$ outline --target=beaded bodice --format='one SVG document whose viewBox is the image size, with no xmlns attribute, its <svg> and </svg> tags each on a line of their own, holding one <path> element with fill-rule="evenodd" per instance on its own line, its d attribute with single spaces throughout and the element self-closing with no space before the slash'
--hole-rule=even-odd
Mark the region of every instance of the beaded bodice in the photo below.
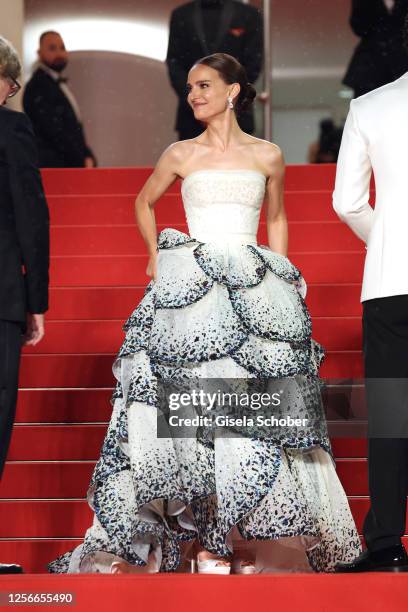
<svg viewBox="0 0 408 612">
<path fill-rule="evenodd" d="M 227 170 L 210 169 L 195 171 L 188 175 L 182 183 L 182 194 L 188 228 L 190 236 L 204 242 L 239 243 L 257 243 L 256 238 L 261 208 L 264 197 L 266 177 L 260 172 L 255 170 Z"/>
</svg>

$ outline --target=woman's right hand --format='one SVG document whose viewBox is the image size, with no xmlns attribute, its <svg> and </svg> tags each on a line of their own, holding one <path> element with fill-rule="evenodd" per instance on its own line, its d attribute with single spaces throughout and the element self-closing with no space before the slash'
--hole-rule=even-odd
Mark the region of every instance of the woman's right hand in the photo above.
<svg viewBox="0 0 408 612">
<path fill-rule="evenodd" d="M 157 278 L 157 265 L 158 253 L 155 253 L 150 256 L 146 270 L 146 274 L 151 277 L 155 282 Z"/>
</svg>

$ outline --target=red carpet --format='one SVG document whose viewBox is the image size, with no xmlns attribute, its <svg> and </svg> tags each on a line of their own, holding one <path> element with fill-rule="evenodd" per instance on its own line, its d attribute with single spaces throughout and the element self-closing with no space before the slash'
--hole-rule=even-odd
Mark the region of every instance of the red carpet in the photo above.
<svg viewBox="0 0 408 612">
<path fill-rule="evenodd" d="M 131 610 L 178 612 L 237 612 L 253 610 L 275 610 L 291 612 L 295 610 L 306 612 L 404 612 L 407 607 L 407 579 L 401 575 L 378 574 L 359 576 L 313 575 L 245 576 L 193 576 L 179 575 L 122 576 L 87 575 L 0 577 L 0 592 L 9 591 L 47 593 L 74 593 L 76 605 L 71 607 L 76 611 L 127 612 Z M 66 608 L 54 606 L 49 607 L 29 606 L 26 610 L 60 610 Z"/>
<path fill-rule="evenodd" d="M 83 499 L 110 415 L 109 399 L 113 383 L 112 360 L 123 338 L 121 325 L 139 301 L 147 284 L 145 248 L 134 223 L 134 198 L 151 169 L 45 170 L 43 174 L 49 201 L 52 225 L 51 308 L 48 317 L 46 338 L 38 348 L 25 351 L 22 363 L 17 421 L 4 477 L 0 487 L 0 560 L 19 560 L 28 572 L 44 572 L 47 562 L 78 543 L 90 523 L 91 513 Z M 406 591 L 404 576 L 274 576 L 213 578 L 175 575 L 151 577 L 114 577 L 115 587 L 109 577 L 93 576 L 0 578 L 0 590 L 75 590 L 83 609 L 104 597 L 106 609 L 127 609 L 131 604 L 156 610 L 166 601 L 166 609 L 182 611 L 181 596 L 190 610 L 242 609 L 241 602 L 251 583 L 251 607 L 282 607 L 325 610 L 364 609 L 368 601 L 372 610 L 396 610 Z M 293 166 L 287 168 L 286 205 L 290 228 L 289 256 L 301 270 L 308 283 L 307 301 L 313 317 L 314 336 L 329 351 L 321 374 L 326 377 L 362 377 L 360 308 L 359 299 L 364 251 L 362 244 L 338 221 L 331 204 L 335 166 Z M 366 441 L 354 438 L 333 439 L 338 472 L 347 493 L 359 530 L 368 506 Z M 156 206 L 156 219 L 160 229 L 169 225 L 187 231 L 177 185 Z M 264 216 L 257 240 L 266 244 Z M 379 607 L 386 595 L 387 607 Z M 338 401 L 334 395 L 328 403 Z"/>
</svg>

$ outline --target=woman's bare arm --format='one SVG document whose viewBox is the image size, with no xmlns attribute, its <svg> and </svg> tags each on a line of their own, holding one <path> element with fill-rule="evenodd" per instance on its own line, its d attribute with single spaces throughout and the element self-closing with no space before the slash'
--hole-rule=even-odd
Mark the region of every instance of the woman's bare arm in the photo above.
<svg viewBox="0 0 408 612">
<path fill-rule="evenodd" d="M 276 145 L 272 145 L 268 153 L 268 161 L 267 165 L 269 174 L 266 187 L 266 218 L 268 241 L 269 246 L 273 251 L 281 254 L 287 257 L 288 243 L 288 227 L 283 198 L 284 194 L 284 186 L 285 164 L 282 152 Z"/>
<path fill-rule="evenodd" d="M 157 231 L 154 210 L 154 205 L 158 200 L 174 182 L 178 177 L 178 171 L 183 153 L 183 147 L 182 143 L 174 143 L 163 152 L 156 165 L 153 172 L 148 179 L 139 193 L 135 202 L 135 209 L 136 221 L 141 234 L 145 242 L 149 256 L 156 256 L 157 248 Z"/>
</svg>

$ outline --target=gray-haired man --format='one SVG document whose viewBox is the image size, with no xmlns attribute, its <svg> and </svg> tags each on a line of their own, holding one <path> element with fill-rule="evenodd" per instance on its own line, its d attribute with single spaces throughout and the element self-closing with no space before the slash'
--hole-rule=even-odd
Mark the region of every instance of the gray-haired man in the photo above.
<svg viewBox="0 0 408 612">
<path fill-rule="evenodd" d="M 29 119 L 22 113 L 5 108 L 8 99 L 17 93 L 20 87 L 18 80 L 21 70 L 20 60 L 15 50 L 8 41 L 0 36 L 0 478 L 5 462 L 15 416 L 21 346 L 24 344 L 36 345 L 44 335 L 44 313 L 48 308 L 49 226 L 49 215 L 38 166 L 35 138 Z M 22 568 L 17 565 L 0 564 L 0 574 L 22 572 Z"/>
</svg>

